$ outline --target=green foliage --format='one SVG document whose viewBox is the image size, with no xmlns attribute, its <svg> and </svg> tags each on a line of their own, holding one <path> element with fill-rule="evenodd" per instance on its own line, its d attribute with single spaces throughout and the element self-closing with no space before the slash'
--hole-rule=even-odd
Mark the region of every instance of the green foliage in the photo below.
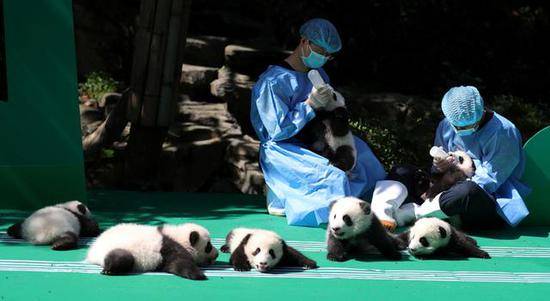
<svg viewBox="0 0 550 301">
<path fill-rule="evenodd" d="M 360 119 L 355 121 L 351 121 L 350 125 L 354 133 L 361 138 L 366 141 L 387 170 L 392 166 L 400 162 L 407 162 L 407 153 L 404 148 L 400 147 L 400 143 L 398 135 L 394 130 L 383 125 L 377 122 L 368 121 L 365 119 Z"/>
<path fill-rule="evenodd" d="M 88 75 L 85 82 L 79 84 L 79 91 L 80 95 L 87 95 L 90 99 L 99 100 L 105 93 L 114 92 L 117 90 L 119 83 L 107 74 L 104 72 L 100 71 L 98 72 L 93 72 Z"/>
<path fill-rule="evenodd" d="M 367 142 L 375 154 L 384 166 L 387 171 L 394 165 L 407 163 L 416 165 L 422 167 L 426 165 L 429 159 L 428 151 L 433 139 L 433 132 L 424 133 L 422 132 L 414 133 L 404 130 L 404 126 L 387 122 L 377 119 L 365 119 L 361 118 L 350 121 L 350 126 L 355 135 Z M 435 127 L 432 131 L 435 132 Z"/>
<path fill-rule="evenodd" d="M 417 100 L 414 107 L 421 107 L 425 113 L 422 117 L 415 112 L 398 121 L 373 117 L 372 108 L 370 113 L 364 109 L 353 115 L 350 126 L 355 134 L 366 141 L 387 170 L 396 164 L 410 163 L 424 168 L 430 163 L 429 149 L 432 145 L 437 123 L 441 118 L 438 105 L 430 109 Z M 519 97 L 507 95 L 500 95 L 488 101 L 487 106 L 512 121 L 519 129 L 525 142 L 537 132 L 550 124 L 550 109 L 548 105 L 530 103 Z"/>
<path fill-rule="evenodd" d="M 550 124 L 550 108 L 544 104 L 535 104 L 527 102 L 524 98 L 509 95 L 500 95 L 494 97 L 488 106 L 496 112 L 504 116 L 515 124 L 522 134 L 524 142 L 526 141 L 537 132 Z"/>
</svg>

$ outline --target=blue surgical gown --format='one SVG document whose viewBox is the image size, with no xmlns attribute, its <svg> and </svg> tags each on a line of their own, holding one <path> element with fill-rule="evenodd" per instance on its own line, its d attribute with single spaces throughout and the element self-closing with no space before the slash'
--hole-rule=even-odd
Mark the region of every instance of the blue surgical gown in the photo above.
<svg viewBox="0 0 550 301">
<path fill-rule="evenodd" d="M 441 121 L 436 132 L 434 145 L 441 146 L 447 151 L 461 150 L 467 152 L 473 159 L 476 169 L 475 174 L 471 179 L 487 192 L 495 197 L 498 204 L 498 212 L 511 226 L 515 226 L 529 214 L 523 199 L 530 191 L 526 185 L 520 182 L 525 166 L 525 158 L 522 146 L 522 140 L 520 132 L 509 120 L 495 112 L 490 121 L 471 135 L 460 137 L 455 131 L 447 119 Z"/>
<path fill-rule="evenodd" d="M 385 172 L 382 165 L 365 142 L 355 137 L 357 152 L 357 163 L 348 178 L 345 172 L 330 164 L 327 159 L 307 149 L 292 137 L 302 129 L 306 123 L 315 117 L 315 111 L 305 102 L 313 86 L 307 77 L 307 73 L 294 71 L 280 66 L 271 65 L 260 77 L 253 89 L 251 100 L 251 122 L 260 140 L 260 163 L 268 189 L 268 199 L 284 207 L 288 225 L 317 226 L 328 221 L 328 206 L 331 201 L 346 196 L 362 197 L 373 188 L 376 182 L 385 178 Z M 327 83 L 329 78 L 322 69 L 318 69 Z"/>
</svg>

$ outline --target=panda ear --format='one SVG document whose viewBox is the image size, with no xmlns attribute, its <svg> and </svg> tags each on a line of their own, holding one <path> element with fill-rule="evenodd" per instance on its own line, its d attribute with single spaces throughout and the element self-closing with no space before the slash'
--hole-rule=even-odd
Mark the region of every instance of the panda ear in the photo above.
<svg viewBox="0 0 550 301">
<path fill-rule="evenodd" d="M 330 202 L 329 207 L 329 212 L 331 210 L 334 205 L 337 201 L 338 200 L 333 200 L 335 201 Z"/>
<path fill-rule="evenodd" d="M 359 204 L 365 215 L 369 215 L 371 212 L 371 208 L 369 203 L 363 201 L 359 203 Z"/>
<path fill-rule="evenodd" d="M 189 241 L 190 239 L 191 246 L 194 246 L 197 242 L 199 239 L 199 233 L 196 231 L 192 231 L 190 234 Z"/>
<path fill-rule="evenodd" d="M 447 232 L 443 227 L 439 226 L 439 231 L 441 238 L 446 238 L 447 236 Z"/>
<path fill-rule="evenodd" d="M 87 210 L 86 206 L 82 204 L 78 204 L 80 205 L 77 205 L 77 210 L 83 215 L 85 215 Z"/>
</svg>

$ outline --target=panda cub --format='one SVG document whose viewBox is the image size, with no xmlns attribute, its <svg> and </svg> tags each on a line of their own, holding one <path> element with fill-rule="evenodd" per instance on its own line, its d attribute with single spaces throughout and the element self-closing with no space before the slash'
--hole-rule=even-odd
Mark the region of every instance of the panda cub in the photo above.
<svg viewBox="0 0 550 301">
<path fill-rule="evenodd" d="M 266 272 L 278 266 L 291 267 L 303 267 L 307 269 L 313 269 L 317 268 L 316 262 L 308 258 L 293 248 L 287 245 L 285 241 L 280 236 L 274 232 L 260 229 L 236 228 L 229 232 L 226 238 L 226 243 L 222 246 L 220 250 L 225 253 L 231 253 L 230 262 L 236 271 L 248 271 L 254 268 L 260 272 Z"/>
<path fill-rule="evenodd" d="M 400 234 L 399 237 L 407 247 L 410 254 L 418 258 L 425 258 L 433 256 L 457 255 L 463 257 L 491 258 L 489 254 L 478 247 L 476 240 L 457 230 L 448 223 L 437 218 L 431 217 L 429 218 L 421 218 L 407 231 Z"/>
<path fill-rule="evenodd" d="M 447 190 L 457 183 L 472 177 L 475 173 L 475 165 L 471 157 L 466 153 L 462 151 L 449 152 L 450 156 L 454 157 L 455 164 L 451 165 L 448 170 L 442 173 L 433 169 L 430 179 L 431 184 L 426 193 L 426 199 L 432 199 L 440 193 Z"/>
<path fill-rule="evenodd" d="M 66 250 L 78 248 L 78 237 L 94 237 L 100 234 L 100 230 L 98 224 L 92 217 L 90 210 L 83 204 L 78 201 L 71 201 L 51 206 L 45 207 L 35 212 L 23 221 L 17 223 L 8 228 L 7 234 L 15 238 L 22 238 L 33 244 L 40 245 L 52 245 L 52 250 Z"/>
<path fill-rule="evenodd" d="M 333 90 L 333 100 L 324 107 L 315 110 L 316 116 L 304 126 L 304 128 L 295 136 L 298 140 L 305 144 L 308 149 L 328 159 L 330 163 L 342 170 L 348 172 L 355 166 L 357 156 L 354 139 L 349 127 L 349 115 L 344 98 L 339 92 Z M 325 83 L 317 70 L 312 70 L 307 74 L 316 88 Z"/>
<path fill-rule="evenodd" d="M 399 260 L 401 257 L 400 249 L 401 241 L 387 232 L 377 217 L 371 210 L 370 204 L 364 201 L 354 197 L 345 197 L 330 204 L 329 222 L 327 229 L 327 259 L 335 261 L 345 261 L 353 257 L 362 256 L 371 253 L 374 247 L 385 257 L 392 260 Z"/>
<path fill-rule="evenodd" d="M 120 275 L 138 272 L 161 271 L 194 280 L 203 280 L 207 278 L 198 266 L 213 264 L 219 253 L 211 243 L 209 232 L 204 228 L 196 224 L 186 223 L 187 224 L 153 226 L 133 224 L 120 224 L 110 228 L 100 235 L 91 246 L 87 255 L 86 261 L 103 267 L 102 274 L 109 275 Z"/>
</svg>

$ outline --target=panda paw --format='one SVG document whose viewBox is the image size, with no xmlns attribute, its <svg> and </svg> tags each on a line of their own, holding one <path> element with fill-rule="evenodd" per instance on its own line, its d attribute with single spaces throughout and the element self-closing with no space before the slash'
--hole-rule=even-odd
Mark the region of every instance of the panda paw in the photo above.
<svg viewBox="0 0 550 301">
<path fill-rule="evenodd" d="M 486 259 L 491 259 L 491 256 L 486 252 L 482 250 L 480 250 L 479 258 Z"/>
<path fill-rule="evenodd" d="M 185 277 L 191 280 L 207 280 L 207 278 L 205 274 L 201 271 L 197 272 L 190 273 Z"/>
<path fill-rule="evenodd" d="M 248 261 L 244 261 L 236 260 L 233 263 L 233 267 L 235 271 L 249 271 L 251 270 L 251 266 Z"/>
<path fill-rule="evenodd" d="M 385 257 L 391 260 L 401 260 L 402 258 L 402 254 L 398 251 L 394 252 L 392 252 L 385 255 Z"/>
<path fill-rule="evenodd" d="M 245 271 L 249 271 L 251 270 L 251 266 L 249 265 L 238 265 L 240 266 L 235 265 L 234 268 L 235 271 L 239 271 L 241 272 Z"/>
<path fill-rule="evenodd" d="M 306 260 L 304 263 L 303 267 L 306 269 L 317 269 L 318 267 L 317 263 L 315 261 L 311 260 Z"/>
<path fill-rule="evenodd" d="M 328 253 L 327 255 L 327 259 L 333 261 L 341 262 L 346 261 L 349 259 L 346 253 L 340 254 Z"/>
<path fill-rule="evenodd" d="M 57 251 L 63 251 L 72 250 L 77 248 L 77 246 L 71 243 L 57 242 L 56 242 L 52 244 L 51 249 Z"/>
<path fill-rule="evenodd" d="M 117 274 L 112 272 L 112 271 L 104 269 L 101 272 L 102 275 L 111 276 L 117 275 Z"/>
<path fill-rule="evenodd" d="M 228 245 L 224 244 L 225 245 L 221 246 L 220 251 L 223 253 L 230 253 L 230 249 Z"/>
</svg>

